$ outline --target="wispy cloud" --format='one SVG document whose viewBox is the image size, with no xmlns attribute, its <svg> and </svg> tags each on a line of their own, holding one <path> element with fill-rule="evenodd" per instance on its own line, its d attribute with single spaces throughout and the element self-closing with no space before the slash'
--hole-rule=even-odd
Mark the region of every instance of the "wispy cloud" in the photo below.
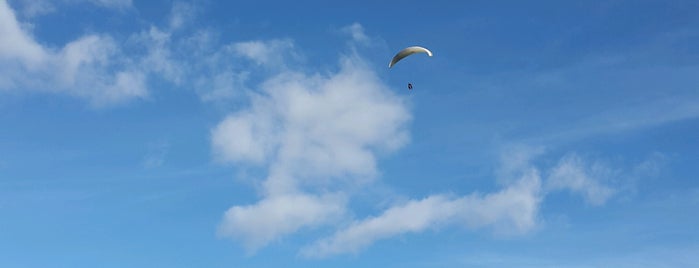
<svg viewBox="0 0 699 268">
<path fill-rule="evenodd" d="M 177 85 L 181 85 L 184 81 L 187 70 L 187 66 L 183 59 L 179 58 L 174 50 L 172 36 L 173 32 L 160 29 L 152 25 L 148 30 L 144 30 L 131 36 L 129 40 L 134 46 L 145 49 L 145 54 L 139 59 L 133 59 L 145 72 L 149 72 L 160 77 L 165 80 Z"/>
<path fill-rule="evenodd" d="M 195 17 L 198 10 L 195 5 L 189 2 L 182 2 L 178 1 L 173 4 L 170 15 L 169 22 L 169 26 L 171 30 L 176 30 L 184 26 L 194 20 Z"/>
<path fill-rule="evenodd" d="M 226 43 L 221 43 L 217 32 L 204 29 L 190 29 L 185 27 L 196 20 L 197 8 L 193 4 L 178 1 L 173 4 L 165 26 L 152 25 L 131 34 L 122 40 L 106 33 L 91 33 L 58 47 L 44 45 L 33 37 L 30 29 L 21 27 L 15 11 L 3 0 L 0 5 L 1 20 L 0 31 L 4 37 L 0 42 L 0 90 L 45 92 L 70 95 L 87 100 L 92 105 L 98 107 L 110 106 L 140 99 L 147 99 L 151 94 L 150 85 L 156 81 L 163 81 L 173 86 L 192 90 L 198 94 L 203 101 L 212 102 L 226 101 L 244 96 L 251 81 L 256 83 L 272 75 L 288 70 L 291 65 L 297 66 L 304 61 L 302 54 L 291 39 L 252 40 Z M 361 24 L 354 24 L 345 28 L 355 42 L 367 42 Z M 94 4 L 111 7 L 129 7 L 132 1 L 95 1 Z"/>
<path fill-rule="evenodd" d="M 292 57 L 300 57 L 295 51 L 293 42 L 288 39 L 276 39 L 278 40 L 260 41 L 248 41 L 231 44 L 230 47 L 235 53 L 255 63 L 260 66 L 276 70 L 286 67 L 286 63 L 292 59 Z"/>
<path fill-rule="evenodd" d="M 576 140 L 595 136 L 637 131 L 680 121 L 699 117 L 699 97 L 692 93 L 689 93 L 682 97 L 661 97 L 646 101 L 641 101 L 634 103 L 624 103 L 624 105 L 619 105 L 567 124 L 562 124 L 565 128 L 557 129 L 546 135 L 531 139 L 539 141 L 546 139 L 556 141 Z"/>
<path fill-rule="evenodd" d="M 351 222 L 328 237 L 318 240 L 301 250 L 302 257 L 321 258 L 338 254 L 357 253 L 377 241 L 411 233 L 419 233 L 429 230 L 452 227 L 475 229 L 490 229 L 497 234 L 514 235 L 525 234 L 537 228 L 541 205 L 551 193 L 566 191 L 582 196 L 587 203 L 598 206 L 604 204 L 621 191 L 627 190 L 626 184 L 633 184 L 636 176 L 644 176 L 637 173 L 637 169 L 646 169 L 657 170 L 659 163 L 663 157 L 655 154 L 629 169 L 615 169 L 601 161 L 592 161 L 573 153 L 565 154 L 555 165 L 535 164 L 534 160 L 545 156 L 545 150 L 540 147 L 515 145 L 503 148 L 500 166 L 495 173 L 502 188 L 495 192 L 484 194 L 476 192 L 462 196 L 454 196 L 450 194 L 438 194 L 419 199 L 414 199 L 389 207 L 378 215 Z"/>
<path fill-rule="evenodd" d="M 360 24 L 356 22 L 348 26 L 346 26 L 341 29 L 343 33 L 347 34 L 351 37 L 354 42 L 361 44 L 368 44 L 371 40 L 369 36 L 365 34 L 365 32 L 364 27 Z"/>
<path fill-rule="evenodd" d="M 19 5 L 19 9 L 22 15 L 26 17 L 33 17 L 42 15 L 47 14 L 53 12 L 56 8 L 52 1 L 44 0 L 21 0 L 14 2 Z"/>
<path fill-rule="evenodd" d="M 695 39 L 696 33 L 689 35 L 685 33 L 682 38 L 668 38 L 666 33 L 651 38 L 673 43 L 656 46 L 642 44 L 624 51 L 610 51 L 590 53 L 583 57 L 571 57 L 574 61 L 543 68 L 531 68 L 480 76 L 470 81 L 463 81 L 471 88 L 480 88 L 474 95 L 484 110 L 492 112 L 494 116 L 503 115 L 492 122 L 480 122 L 499 134 L 506 140 L 515 140 L 529 144 L 557 144 L 581 141 L 593 137 L 636 133 L 673 123 L 699 118 L 699 93 L 693 85 L 699 83 L 699 78 L 695 75 L 699 70 L 695 60 L 669 60 L 670 47 L 683 46 Z M 510 110 L 489 109 L 503 103 L 511 104 Z"/>
<path fill-rule="evenodd" d="M 481 195 L 476 193 L 458 198 L 449 197 L 444 195 L 435 195 L 419 200 L 412 200 L 404 204 L 391 207 L 378 216 L 355 222 L 348 227 L 337 232 L 329 238 L 322 239 L 302 250 L 301 254 L 307 257 L 323 257 L 331 255 L 358 251 L 381 239 L 385 239 L 406 233 L 415 233 L 450 225 L 464 226 L 470 228 L 479 228 L 491 226 L 501 232 L 522 233 L 530 230 L 535 227 L 538 209 L 541 200 L 540 189 L 540 177 L 537 171 L 532 170 L 512 185 L 496 193 Z"/>
<path fill-rule="evenodd" d="M 135 66 L 121 60 L 126 57 L 111 37 L 103 35 L 87 35 L 68 43 L 60 49 L 46 47 L 36 42 L 31 36 L 20 27 L 13 10 L 8 6 L 6 1 L 2 0 L 0 4 L 0 32 L 4 37 L 0 42 L 0 69 L 3 73 L 0 77 L 0 89 L 9 90 L 35 90 L 51 92 L 62 92 L 88 99 L 92 104 L 97 106 L 113 104 L 134 98 L 145 98 L 148 94 L 145 82 L 145 78 Z"/>
<path fill-rule="evenodd" d="M 184 2 L 175 2 L 169 16 L 169 24 L 165 27 L 151 26 L 130 35 L 124 40 L 117 40 L 109 34 L 87 34 L 60 47 L 46 46 L 34 39 L 29 29 L 23 28 L 6 0 L 1 0 L 0 5 L 0 33 L 3 37 L 0 41 L 0 91 L 30 91 L 72 95 L 86 100 L 95 107 L 110 106 L 138 99 L 146 99 L 150 95 L 149 82 L 156 79 L 170 83 L 175 86 L 193 90 L 205 101 L 227 100 L 241 95 L 249 75 L 251 65 L 257 64 L 264 68 L 276 68 L 282 65 L 281 56 L 292 55 L 293 42 L 287 40 L 272 40 L 264 42 L 236 42 L 229 44 L 219 44 L 215 34 L 205 30 L 184 33 L 178 32 L 195 18 L 197 8 Z M 98 1 L 98 5 L 125 6 L 130 5 L 131 1 Z M 247 63 L 240 59 L 249 59 Z"/>
<path fill-rule="evenodd" d="M 600 205 L 604 203 L 614 194 L 614 190 L 610 187 L 603 184 L 602 181 L 615 177 L 614 172 L 601 165 L 594 165 L 586 166 L 582 159 L 573 153 L 562 158 L 556 166 L 552 169 L 547 181 L 547 188 L 549 191 L 564 190 L 568 190 L 572 192 L 582 194 L 587 202 L 593 205 Z"/>
</svg>

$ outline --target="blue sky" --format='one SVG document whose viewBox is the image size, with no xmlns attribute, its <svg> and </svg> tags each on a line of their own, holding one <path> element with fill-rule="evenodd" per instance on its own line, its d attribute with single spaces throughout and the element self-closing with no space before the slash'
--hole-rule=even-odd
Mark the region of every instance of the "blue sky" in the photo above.
<svg viewBox="0 0 699 268">
<path fill-rule="evenodd" d="M 43 0 L 0 0 L 0 267 L 306 267 L 314 265 L 337 267 L 378 266 L 425 267 L 687 267 L 699 262 L 699 177 L 699 89 L 699 4 L 694 1 L 539 1 L 535 3 L 478 1 L 394 2 L 257 1 L 245 4 L 220 1 Z M 415 55 L 388 69 L 388 62 L 399 49 L 418 44 L 433 50 L 435 56 Z"/>
</svg>

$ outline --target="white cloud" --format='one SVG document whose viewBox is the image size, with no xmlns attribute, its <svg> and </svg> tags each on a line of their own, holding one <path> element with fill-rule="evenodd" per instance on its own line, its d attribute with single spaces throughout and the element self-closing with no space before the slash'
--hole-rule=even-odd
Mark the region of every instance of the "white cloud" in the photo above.
<svg viewBox="0 0 699 268">
<path fill-rule="evenodd" d="M 125 101 L 134 98 L 145 98 L 148 94 L 145 84 L 145 77 L 133 66 L 120 67 L 119 58 L 124 56 L 118 47 L 110 37 L 104 36 L 89 35 L 67 44 L 59 53 L 52 55 L 52 59 L 45 63 L 48 68 L 41 71 L 50 73 L 56 77 L 50 77 L 45 83 L 57 82 L 56 87 L 48 90 L 54 91 L 58 90 L 89 99 L 93 105 L 108 105 Z"/>
<path fill-rule="evenodd" d="M 136 70 L 128 70 L 126 71 L 120 71 L 114 74 L 114 80 L 107 83 L 111 83 L 105 86 L 104 92 L 97 93 L 97 96 L 90 97 L 92 98 L 94 104 L 101 106 L 124 102 L 131 99 L 138 98 L 145 98 L 148 94 L 148 90 L 146 84 L 146 78 L 144 74 L 139 72 Z"/>
<path fill-rule="evenodd" d="M 170 17 L 170 27 L 164 30 L 154 26 L 131 35 L 123 43 L 106 34 L 89 34 L 67 43 L 62 47 L 52 47 L 43 45 L 33 39 L 29 31 L 22 29 L 19 22 L 5 0 L 0 0 L 0 34 L 7 37 L 0 40 L 0 90 L 52 92 L 71 95 L 88 100 L 94 106 L 107 106 L 125 102 L 135 99 L 143 99 L 149 97 L 148 82 L 149 78 L 156 77 L 180 87 L 192 88 L 206 101 L 231 98 L 235 91 L 242 91 L 242 85 L 246 78 L 246 71 L 233 69 L 232 54 L 225 46 L 201 46 L 208 36 L 197 32 L 191 36 L 173 38 L 174 31 L 192 18 L 194 8 L 190 5 L 178 2 L 173 5 Z M 132 1 L 91 1 L 96 4 L 116 8 L 129 6 Z"/>
<path fill-rule="evenodd" d="M 242 71 L 238 72 L 227 70 L 222 71 L 211 76 L 213 77 L 202 77 L 197 80 L 196 87 L 205 89 L 200 92 L 201 100 L 206 101 L 229 100 L 239 95 L 238 93 L 243 92 L 247 89 L 246 83 L 249 76 L 249 72 Z"/>
<path fill-rule="evenodd" d="M 131 35 L 123 43 L 105 34 L 89 34 L 67 43 L 62 47 L 52 47 L 43 45 L 33 39 L 29 31 L 22 29 L 14 13 L 5 0 L 0 0 L 0 34 L 7 37 L 0 40 L 0 90 L 49 92 L 67 94 L 88 100 L 94 106 L 108 106 L 136 99 L 142 99 L 149 96 L 148 83 L 149 78 L 156 77 L 180 87 L 192 88 L 206 101 L 225 99 L 237 96 L 234 92 L 243 90 L 243 83 L 247 77 L 246 71 L 242 70 L 243 66 L 233 67 L 236 63 L 232 63 L 233 53 L 225 46 L 201 46 L 209 36 L 200 31 L 191 36 L 184 35 L 173 38 L 174 32 L 192 19 L 194 9 L 193 5 L 177 2 L 173 6 L 169 19 L 169 27 L 164 30 L 155 26 Z M 124 8 L 131 6 L 131 1 L 89 1 L 95 4 L 112 8 Z"/>
<path fill-rule="evenodd" d="M 401 205 L 395 206 L 388 209 L 380 215 L 357 222 L 327 238 L 318 241 L 309 247 L 302 250 L 302 255 L 309 257 L 324 257 L 330 255 L 352 252 L 356 252 L 368 246 L 377 240 L 388 238 L 406 233 L 414 233 L 436 228 L 450 224 L 472 228 L 480 228 L 488 226 L 493 226 L 501 232 L 523 233 L 535 227 L 540 200 L 540 178 L 538 172 L 532 170 L 514 184 L 498 192 L 486 195 L 473 194 L 457 198 L 452 198 L 442 195 L 435 195 L 419 200 L 413 200 Z"/>
<path fill-rule="evenodd" d="M 439 195 L 435 196 L 431 196 L 421 200 L 414 200 L 402 205 L 393 207 L 385 211 L 382 215 L 354 223 L 349 227 L 334 234 L 332 237 L 318 241 L 308 248 L 302 250 L 301 254 L 307 257 L 322 257 L 333 254 L 351 252 L 355 252 L 373 243 L 374 241 L 409 232 L 420 232 L 426 229 L 435 227 L 443 224 L 454 217 L 457 212 L 458 206 L 458 200 L 451 200 L 447 197 Z"/>
<path fill-rule="evenodd" d="M 161 30 L 156 27 L 151 26 L 148 31 L 144 31 L 140 33 L 136 34 L 131 37 L 132 41 L 148 50 L 144 56 L 137 60 L 139 67 L 148 72 L 151 72 L 160 76 L 166 80 L 178 85 L 182 84 L 185 79 L 185 74 L 187 70 L 186 64 L 175 58 L 172 47 L 171 32 Z"/>
<path fill-rule="evenodd" d="M 101 36 L 89 35 L 69 43 L 56 56 L 56 61 L 61 64 L 63 68 L 57 69 L 59 75 L 59 79 L 65 83 L 70 84 L 74 84 L 79 82 L 78 76 L 87 72 L 93 72 L 109 64 L 109 60 L 116 54 L 118 49 L 111 38 Z"/>
<path fill-rule="evenodd" d="M 228 116 L 212 131 L 212 142 L 213 148 L 217 153 L 219 159 L 225 161 L 236 162 L 245 161 L 260 164 L 266 162 L 274 147 L 277 141 L 272 115 L 263 109 L 253 114 L 248 112 L 244 112 Z"/>
<path fill-rule="evenodd" d="M 113 104 L 136 98 L 145 98 L 148 94 L 144 76 L 136 66 L 124 61 L 124 55 L 111 37 L 102 35 L 87 35 L 68 43 L 62 48 L 57 50 L 49 47 L 45 47 L 38 43 L 27 33 L 21 29 L 12 9 L 8 6 L 6 1 L 2 0 L 0 4 L 0 34 L 7 37 L 0 39 L 0 83 L 0 89 L 9 90 L 24 90 L 58 92 L 65 93 L 87 99 L 94 105 L 100 106 Z"/>
<path fill-rule="evenodd" d="M 299 56 L 294 50 L 295 48 L 293 42 L 288 39 L 275 39 L 277 40 L 261 41 L 251 41 L 234 43 L 230 45 L 230 49 L 239 55 L 244 57 L 256 63 L 257 65 L 277 70 L 286 67 L 286 62 L 289 60 Z"/>
<path fill-rule="evenodd" d="M 251 253 L 284 235 L 292 233 L 304 227 L 313 227 L 331 222 L 340 218 L 345 212 L 345 201 L 343 197 L 338 195 L 323 195 L 319 196 L 304 194 L 285 194 L 268 197 L 253 205 L 245 206 L 234 206 L 227 211 L 219 228 L 219 235 L 230 237 L 242 240 L 247 250 Z"/>
<path fill-rule="evenodd" d="M 169 28 L 175 30 L 180 28 L 193 19 L 195 15 L 196 11 L 194 4 L 183 2 L 175 2 L 172 8 L 169 21 Z"/>
<path fill-rule="evenodd" d="M 177 87 L 192 88 L 203 101 L 214 102 L 228 100 L 243 96 L 248 89 L 247 84 L 251 79 L 257 81 L 258 77 L 251 77 L 251 74 L 278 74 L 303 59 L 291 39 L 236 42 L 222 46 L 216 44 L 217 35 L 205 30 L 196 31 L 193 35 L 175 33 L 192 20 L 197 10 L 193 5 L 182 2 L 175 2 L 172 7 L 167 27 L 161 28 L 154 26 L 132 35 L 122 43 L 105 34 L 90 34 L 69 42 L 62 47 L 45 46 L 33 39 L 29 31 L 22 28 L 14 13 L 5 0 L 0 1 L 0 32 L 4 37 L 0 43 L 0 90 L 10 90 L 37 91 L 67 94 L 86 99 L 94 106 L 112 105 L 134 99 L 142 99 L 149 96 L 148 81 L 151 77 L 161 78 Z M 126 7 L 131 5 L 131 1 L 90 1 L 96 4 L 108 7 Z"/>
<path fill-rule="evenodd" d="M 42 15 L 47 14 L 52 12 L 56 9 L 54 5 L 51 1 L 45 0 L 19 0 L 14 2 L 19 5 L 19 10 L 21 10 L 21 14 L 26 17 L 33 17 Z"/>
<path fill-rule="evenodd" d="M 420 200 L 412 200 L 389 208 L 379 215 L 355 222 L 328 237 L 318 240 L 300 251 L 302 256 L 320 258 L 338 254 L 355 253 L 380 240 L 411 233 L 418 233 L 443 227 L 458 226 L 474 229 L 489 228 L 499 234 L 524 234 L 536 228 L 540 206 L 548 194 L 558 191 L 565 190 L 582 195 L 588 204 L 599 205 L 604 204 L 617 190 L 609 185 L 610 181 L 624 175 L 600 163 L 589 164 L 575 154 L 568 154 L 561 158 L 557 164 L 542 173 L 549 175 L 544 178 L 540 175 L 542 169 L 531 163 L 544 152 L 542 147 L 514 145 L 506 148 L 501 153 L 500 166 L 496 173 L 500 184 L 504 186 L 500 191 L 484 195 L 476 192 L 460 197 L 441 194 L 433 195 Z M 656 169 L 651 162 L 657 162 L 658 156 L 654 154 L 651 159 L 642 163 L 638 168 Z"/>
<path fill-rule="evenodd" d="M 501 185 L 509 185 L 513 179 L 517 179 L 529 170 L 532 166 L 532 161 L 543 154 L 545 151 L 543 147 L 539 146 L 530 146 L 519 144 L 509 145 L 504 147 L 500 154 L 499 168 L 496 170 L 497 180 Z"/>
<path fill-rule="evenodd" d="M 221 46 L 217 45 L 217 34 L 207 30 L 200 30 L 189 36 L 182 39 L 178 45 L 181 54 L 186 56 L 179 65 L 186 68 L 186 72 L 189 76 L 183 86 L 190 87 L 200 96 L 201 100 L 220 104 L 224 102 L 229 103 L 237 98 L 243 97 L 248 90 L 247 82 L 248 82 L 252 73 L 257 70 L 247 62 L 241 60 L 239 55 L 232 51 L 229 45 Z"/>
<path fill-rule="evenodd" d="M 212 144 L 221 160 L 241 162 L 263 163 L 298 178 L 338 177 L 349 176 L 371 177 L 376 174 L 374 150 L 389 151 L 396 149 L 406 143 L 408 138 L 404 124 L 411 118 L 404 103 L 389 91 L 361 61 L 355 58 L 344 58 L 339 72 L 328 77 L 317 75 L 307 75 L 286 71 L 263 82 L 261 86 L 261 93 L 253 95 L 250 108 L 229 116 L 212 131 Z"/>
<path fill-rule="evenodd" d="M 0 41 L 0 60 L 5 61 L 17 61 L 26 67 L 30 67 L 35 68 L 47 57 L 47 53 L 42 46 L 36 43 L 31 36 L 22 30 L 14 12 L 5 0 L 0 0 L 0 34 L 3 38 Z"/>
<path fill-rule="evenodd" d="M 363 26 L 360 24 L 356 22 L 352 24 L 341 29 L 343 33 L 350 35 L 353 41 L 357 43 L 364 44 L 368 43 L 370 41 L 369 37 L 365 34 Z"/>
<path fill-rule="evenodd" d="M 594 205 L 602 205 L 616 192 L 610 187 L 602 184 L 602 181 L 611 179 L 609 177 L 614 176 L 613 172 L 601 165 L 586 165 L 581 158 L 574 154 L 570 154 L 561 159 L 556 167 L 553 168 L 547 182 L 547 189 L 551 191 L 562 190 L 568 190 L 572 192 L 582 194 L 588 203 Z"/>
<path fill-rule="evenodd" d="M 658 175 L 665 166 L 669 160 L 668 156 L 659 152 L 654 152 L 649 155 L 645 160 L 636 165 L 633 169 L 633 175 L 637 177 L 653 177 Z"/>
<path fill-rule="evenodd" d="M 376 176 L 376 153 L 393 151 L 408 141 L 405 125 L 410 119 L 405 103 L 391 92 L 359 58 L 351 56 L 342 58 L 339 72 L 327 75 L 314 74 L 308 75 L 288 70 L 284 70 L 261 83 L 258 92 L 252 94 L 250 107 L 230 115 L 212 130 L 212 145 L 220 160 L 238 163 L 250 163 L 267 168 L 267 177 L 262 183 L 262 198 L 257 204 L 249 206 L 235 206 L 229 209 L 221 226 L 223 233 L 242 240 L 249 250 L 254 250 L 282 236 L 293 232 L 303 227 L 327 223 L 324 218 L 344 210 L 344 201 L 329 201 L 324 197 L 328 191 L 344 196 L 345 189 L 333 189 L 339 185 L 362 185 Z M 306 210 L 282 201 L 302 196 L 300 201 L 318 209 Z M 252 219 L 266 220 L 264 224 Z M 276 218 L 262 216 L 274 214 Z M 253 58 L 261 55 L 253 53 Z M 317 200 L 317 206 L 311 200 Z"/>
</svg>

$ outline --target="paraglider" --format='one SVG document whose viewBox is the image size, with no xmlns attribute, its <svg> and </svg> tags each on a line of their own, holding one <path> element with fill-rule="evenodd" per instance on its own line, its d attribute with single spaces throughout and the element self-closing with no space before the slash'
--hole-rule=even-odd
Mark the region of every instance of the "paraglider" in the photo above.
<svg viewBox="0 0 699 268">
<path fill-rule="evenodd" d="M 413 46 L 404 49 L 398 52 L 393 58 L 389 64 L 389 68 L 391 68 L 398 62 L 404 58 L 413 54 L 420 53 L 425 53 L 432 58 L 432 54 L 433 55 L 431 51 L 423 47 L 417 46 Z"/>
<path fill-rule="evenodd" d="M 409 56 L 418 53 L 425 53 L 432 58 L 432 54 L 433 55 L 431 51 L 423 47 L 417 46 L 412 46 L 403 49 L 400 51 L 394 56 L 389 64 L 389 68 L 392 68 L 396 63 Z M 413 87 L 412 83 L 408 83 L 408 90 L 412 90 Z"/>
</svg>

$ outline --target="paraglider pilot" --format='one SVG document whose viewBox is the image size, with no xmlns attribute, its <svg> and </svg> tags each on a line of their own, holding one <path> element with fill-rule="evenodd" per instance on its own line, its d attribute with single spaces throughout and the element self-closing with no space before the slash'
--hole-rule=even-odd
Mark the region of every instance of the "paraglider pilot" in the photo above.
<svg viewBox="0 0 699 268">
<path fill-rule="evenodd" d="M 408 83 L 408 89 L 411 90 L 412 90 L 413 87 L 411 83 Z"/>
</svg>

